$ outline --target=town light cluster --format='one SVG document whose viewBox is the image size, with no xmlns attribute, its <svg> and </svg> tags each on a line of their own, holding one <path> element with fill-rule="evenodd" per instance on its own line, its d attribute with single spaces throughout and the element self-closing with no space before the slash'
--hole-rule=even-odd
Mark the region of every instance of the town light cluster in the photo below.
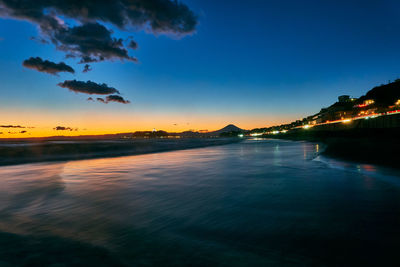
<svg viewBox="0 0 400 267">
<path fill-rule="evenodd" d="M 291 130 L 308 130 L 323 125 L 342 123 L 352 125 L 352 123 L 358 120 L 368 120 L 383 116 L 394 115 L 400 113 L 400 101 L 398 93 L 387 93 L 396 91 L 391 87 L 400 85 L 400 79 L 392 83 L 374 88 L 365 95 L 359 98 L 351 98 L 347 95 L 338 96 L 338 101 L 332 105 L 326 108 L 322 108 L 320 112 L 314 115 L 309 116 L 300 120 L 295 121 L 291 123 L 267 128 L 255 129 L 248 134 L 253 137 L 264 135 L 274 135 L 287 132 Z M 373 95 L 378 96 L 376 99 L 372 97 Z M 379 94 L 376 93 L 379 88 Z"/>
</svg>

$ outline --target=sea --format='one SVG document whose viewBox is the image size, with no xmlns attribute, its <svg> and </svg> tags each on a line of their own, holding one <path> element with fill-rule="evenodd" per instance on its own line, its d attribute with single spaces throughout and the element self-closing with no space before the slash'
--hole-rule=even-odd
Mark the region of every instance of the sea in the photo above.
<svg viewBox="0 0 400 267">
<path fill-rule="evenodd" d="M 120 157 L 26 164 L 0 167 L 0 266 L 400 266 L 400 171 L 393 169 L 323 157 L 323 145 L 315 143 L 254 138 L 238 143 L 192 149 Z"/>
</svg>

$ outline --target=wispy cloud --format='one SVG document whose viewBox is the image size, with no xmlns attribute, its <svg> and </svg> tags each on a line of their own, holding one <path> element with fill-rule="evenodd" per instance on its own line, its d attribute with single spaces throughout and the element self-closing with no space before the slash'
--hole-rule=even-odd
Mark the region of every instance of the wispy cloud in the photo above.
<svg viewBox="0 0 400 267">
<path fill-rule="evenodd" d="M 0 125 L 0 128 L 27 128 L 25 126 L 17 125 Z"/>
<path fill-rule="evenodd" d="M 78 131 L 78 128 L 74 128 L 62 126 L 55 126 L 57 127 L 53 128 L 53 130 L 58 131 Z"/>
<path fill-rule="evenodd" d="M 9 131 L 8 134 L 23 134 L 28 133 L 26 130 L 22 130 L 24 131 L 14 132 Z M 0 134 L 2 134 L 1 132 Z"/>
</svg>

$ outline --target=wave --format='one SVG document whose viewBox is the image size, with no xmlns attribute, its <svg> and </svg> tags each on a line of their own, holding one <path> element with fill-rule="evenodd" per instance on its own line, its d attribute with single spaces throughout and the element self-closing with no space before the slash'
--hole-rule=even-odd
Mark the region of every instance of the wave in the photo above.
<svg viewBox="0 0 400 267">
<path fill-rule="evenodd" d="M 142 154 L 203 147 L 229 144 L 242 141 L 237 138 L 210 138 L 208 139 L 180 139 L 176 140 L 166 139 L 114 140 L 78 141 L 53 141 L 31 142 L 0 142 L 0 166 L 28 163 L 51 161 L 57 161 L 74 160 L 107 157 L 111 157 Z"/>
</svg>

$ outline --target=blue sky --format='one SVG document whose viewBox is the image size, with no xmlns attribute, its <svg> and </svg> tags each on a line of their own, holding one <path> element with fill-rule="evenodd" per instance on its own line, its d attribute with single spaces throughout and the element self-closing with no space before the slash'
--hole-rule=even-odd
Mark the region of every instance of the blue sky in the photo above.
<svg viewBox="0 0 400 267">
<path fill-rule="evenodd" d="M 321 107 L 329 105 L 335 101 L 338 95 L 349 94 L 356 97 L 363 94 L 372 87 L 400 77 L 400 37 L 398 33 L 400 24 L 400 3 L 396 1 L 234 1 L 185 0 L 186 4 L 200 17 L 196 33 L 181 38 L 147 33 L 143 31 L 131 32 L 122 31 L 109 24 L 116 36 L 124 38 L 132 35 L 139 45 L 139 49 L 129 53 L 139 59 L 139 63 L 117 61 L 92 64 L 93 71 L 82 74 L 83 65 L 72 59 L 65 59 L 65 55 L 50 44 L 44 45 L 29 38 L 38 35 L 36 26 L 27 22 L 0 18 L 0 77 L 2 81 L 0 88 L 0 114 L 16 113 L 11 122 L 3 117 L 4 122 L 17 123 L 19 109 L 23 115 L 30 111 L 38 113 L 45 112 L 64 118 L 59 122 L 68 124 L 84 114 L 94 114 L 119 117 L 123 114 L 132 116 L 132 130 L 143 130 L 143 124 L 135 124 L 135 118 L 140 115 L 141 121 L 159 116 L 166 120 L 165 124 L 155 122 L 154 127 L 163 128 L 175 121 L 192 123 L 177 130 L 182 130 L 186 127 L 197 129 L 207 127 L 205 118 L 210 118 L 210 128 L 222 127 L 226 123 L 234 123 L 244 128 L 261 127 L 280 122 L 288 122 L 319 111 Z M 92 103 L 86 101 L 87 96 L 69 91 L 55 85 L 68 79 L 90 80 L 117 88 L 124 98 L 131 100 L 130 105 Z M 22 67 L 22 61 L 32 56 L 37 56 L 57 62 L 63 61 L 77 69 L 77 74 L 63 73 L 56 77 Z M 217 118 L 221 118 L 219 126 Z"/>
</svg>

